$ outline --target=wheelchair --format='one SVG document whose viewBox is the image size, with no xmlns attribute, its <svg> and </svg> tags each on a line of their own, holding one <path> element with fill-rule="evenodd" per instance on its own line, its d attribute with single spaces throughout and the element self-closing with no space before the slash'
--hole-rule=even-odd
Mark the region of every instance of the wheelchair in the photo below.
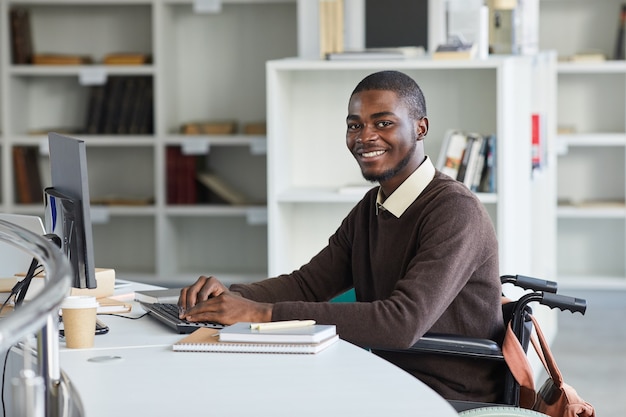
<svg viewBox="0 0 626 417">
<path fill-rule="evenodd" d="M 448 355 L 465 358 L 469 360 L 484 360 L 497 361 L 505 365 L 504 390 L 501 400 L 497 403 L 485 403 L 465 401 L 449 400 L 450 403 L 461 416 L 489 417 L 540 416 L 546 417 L 541 413 L 519 407 L 520 395 L 520 386 L 506 366 L 501 346 L 496 341 L 453 335 L 427 333 L 411 347 L 407 349 L 392 351 L 414 354 L 425 354 Z M 558 308 L 563 311 L 568 310 L 573 313 L 578 312 L 584 315 L 586 308 L 586 300 L 557 294 L 558 286 L 556 282 L 543 280 L 521 275 L 502 275 L 501 280 L 502 284 L 510 284 L 528 291 L 517 300 L 503 300 L 502 311 L 505 325 L 511 322 L 511 328 L 526 353 L 527 351 L 532 330 L 532 310 L 529 304 L 535 302 L 553 309 Z"/>
</svg>

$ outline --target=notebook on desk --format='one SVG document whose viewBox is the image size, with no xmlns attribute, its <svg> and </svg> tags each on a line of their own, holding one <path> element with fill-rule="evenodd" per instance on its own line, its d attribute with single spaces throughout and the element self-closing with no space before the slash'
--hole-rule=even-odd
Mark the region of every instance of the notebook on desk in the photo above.
<svg viewBox="0 0 626 417">
<path fill-rule="evenodd" d="M 178 318 L 178 304 L 156 303 L 146 303 L 140 301 L 142 308 L 149 313 L 150 316 L 179 333 L 184 334 L 191 333 L 199 328 L 207 328 L 220 329 L 224 327 L 223 325 L 217 323 L 205 322 L 191 322 Z"/>
</svg>

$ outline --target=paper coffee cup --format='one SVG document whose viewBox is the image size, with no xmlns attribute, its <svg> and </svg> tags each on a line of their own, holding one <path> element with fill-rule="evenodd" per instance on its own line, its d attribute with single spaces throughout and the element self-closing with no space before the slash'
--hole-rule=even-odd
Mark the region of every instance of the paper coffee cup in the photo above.
<svg viewBox="0 0 626 417">
<path fill-rule="evenodd" d="M 94 343 L 96 320 L 96 313 L 98 304 L 96 298 L 92 296 L 67 296 L 61 304 L 66 345 L 69 348 L 88 348 L 93 347 Z"/>
</svg>

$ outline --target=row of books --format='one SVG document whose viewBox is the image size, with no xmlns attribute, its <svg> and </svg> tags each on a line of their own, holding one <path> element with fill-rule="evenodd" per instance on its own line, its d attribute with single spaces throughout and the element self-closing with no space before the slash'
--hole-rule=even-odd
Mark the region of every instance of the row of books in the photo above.
<svg viewBox="0 0 626 417">
<path fill-rule="evenodd" d="M 153 134 L 153 81 L 151 76 L 110 76 L 105 84 L 91 86 L 90 88 L 84 133 L 89 134 Z"/>
<path fill-rule="evenodd" d="M 167 204 L 214 204 L 243 205 L 252 204 L 251 200 L 244 194 L 230 185 L 219 176 L 206 168 L 206 163 L 197 156 L 184 154 L 179 146 L 169 146 L 166 151 L 167 199 Z"/>
<path fill-rule="evenodd" d="M 474 192 L 492 193 L 496 191 L 496 136 L 492 134 L 485 135 L 477 133 L 466 132 L 459 130 L 449 130 L 445 136 L 437 163 L 437 168 L 445 174 L 461 182 Z"/>
<path fill-rule="evenodd" d="M 32 34 L 30 12 L 27 8 L 21 7 L 15 7 L 10 10 L 9 16 L 10 24 L 11 56 L 13 64 L 22 65 L 26 64 L 41 65 L 82 65 L 95 63 L 95 61 L 90 55 L 55 53 L 36 53 L 32 38 Z M 114 52 L 104 56 L 101 63 L 105 65 L 142 65 L 150 63 L 152 61 L 150 54 L 135 52 Z"/>
</svg>

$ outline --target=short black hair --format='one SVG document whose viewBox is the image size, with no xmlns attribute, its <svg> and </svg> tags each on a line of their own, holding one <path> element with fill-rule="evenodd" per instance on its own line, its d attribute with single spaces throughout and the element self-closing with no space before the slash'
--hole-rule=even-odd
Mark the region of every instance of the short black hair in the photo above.
<svg viewBox="0 0 626 417">
<path fill-rule="evenodd" d="M 413 78 L 399 71 L 387 70 L 370 74 L 361 81 L 352 92 L 351 97 L 359 92 L 371 90 L 383 90 L 395 92 L 406 104 L 412 117 L 417 120 L 427 116 L 425 99 L 422 90 Z"/>
</svg>

